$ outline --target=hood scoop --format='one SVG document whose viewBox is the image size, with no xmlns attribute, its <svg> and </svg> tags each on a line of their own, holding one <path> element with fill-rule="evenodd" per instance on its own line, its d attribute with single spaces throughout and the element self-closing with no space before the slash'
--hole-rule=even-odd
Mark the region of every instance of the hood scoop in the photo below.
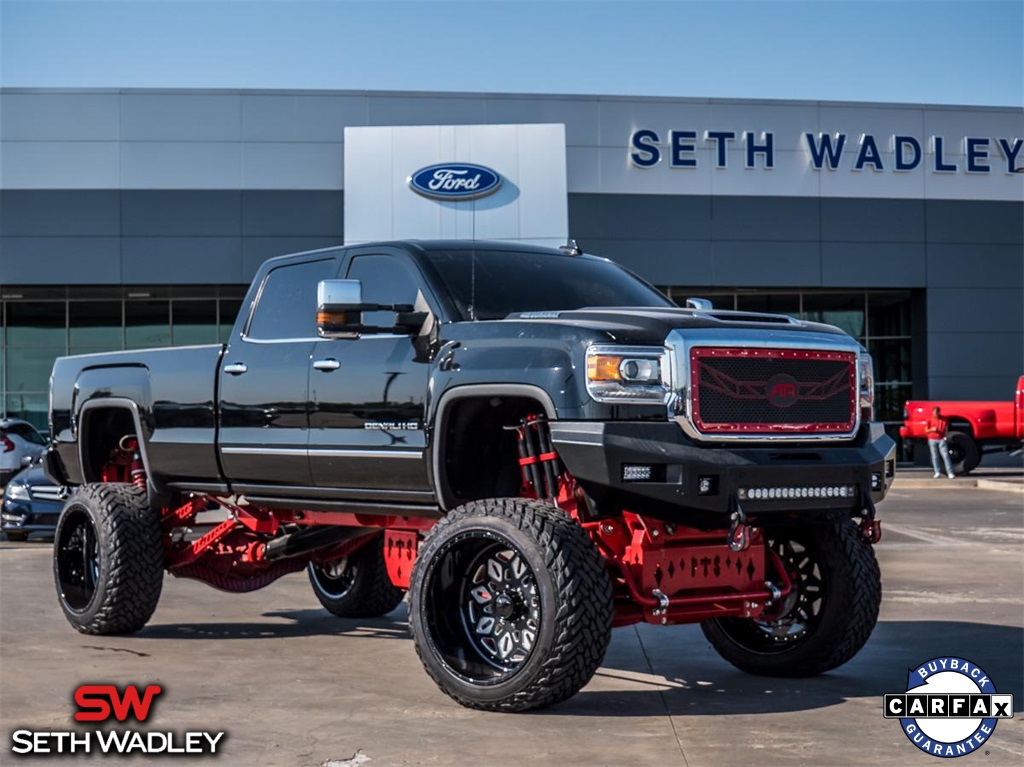
<svg viewBox="0 0 1024 767">
<path fill-rule="evenodd" d="M 726 311 L 713 311 L 704 313 L 704 316 L 712 318 L 721 322 L 742 323 L 778 324 L 782 325 L 796 325 L 800 322 L 786 315 L 781 315 L 757 313 L 753 313 L 738 311 Z"/>
</svg>

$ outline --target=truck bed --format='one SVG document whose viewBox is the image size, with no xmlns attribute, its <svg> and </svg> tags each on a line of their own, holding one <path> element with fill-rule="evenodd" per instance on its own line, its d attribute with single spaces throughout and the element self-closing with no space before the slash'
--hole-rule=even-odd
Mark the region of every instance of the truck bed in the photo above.
<svg viewBox="0 0 1024 767">
<path fill-rule="evenodd" d="M 192 480 L 206 482 L 221 476 L 216 450 L 216 391 L 218 367 L 225 346 L 213 345 L 125 351 L 58 358 L 53 371 L 52 434 L 68 480 L 76 484 L 84 481 L 83 463 L 91 460 L 88 446 L 78 447 L 77 437 L 87 419 L 102 420 L 109 405 L 130 403 L 150 477 L 156 486 Z"/>
</svg>

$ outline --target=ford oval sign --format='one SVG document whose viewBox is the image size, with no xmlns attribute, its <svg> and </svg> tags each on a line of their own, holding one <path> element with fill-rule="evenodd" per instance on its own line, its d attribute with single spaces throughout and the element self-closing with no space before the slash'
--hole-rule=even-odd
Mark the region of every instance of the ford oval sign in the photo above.
<svg viewBox="0 0 1024 767">
<path fill-rule="evenodd" d="M 487 196 L 497 191 L 502 182 L 502 177 L 495 171 L 480 165 L 465 163 L 442 163 L 423 168 L 413 173 L 408 180 L 411 189 L 420 195 L 434 199 L 455 201 L 476 199 Z"/>
</svg>

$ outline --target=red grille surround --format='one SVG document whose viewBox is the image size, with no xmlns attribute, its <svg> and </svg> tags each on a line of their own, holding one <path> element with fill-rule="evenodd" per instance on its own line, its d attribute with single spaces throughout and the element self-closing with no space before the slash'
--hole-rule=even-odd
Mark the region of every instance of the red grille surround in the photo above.
<svg viewBox="0 0 1024 767">
<path fill-rule="evenodd" d="M 856 425 L 859 400 L 855 353 L 818 350 L 749 348 L 732 347 L 693 347 L 690 352 L 690 383 L 693 424 L 700 433 L 710 435 L 851 434 Z"/>
</svg>

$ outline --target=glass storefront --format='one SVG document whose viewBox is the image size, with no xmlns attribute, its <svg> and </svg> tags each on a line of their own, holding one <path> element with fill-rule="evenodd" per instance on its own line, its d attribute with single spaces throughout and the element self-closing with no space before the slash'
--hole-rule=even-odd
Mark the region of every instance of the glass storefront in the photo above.
<svg viewBox="0 0 1024 767">
<path fill-rule="evenodd" d="M 0 408 L 9 417 L 24 418 L 42 430 L 47 430 L 48 380 L 55 358 L 69 354 L 82 354 L 159 346 L 207 344 L 226 340 L 248 286 L 133 286 L 129 287 L 10 288 L 0 296 Z"/>
<path fill-rule="evenodd" d="M 864 344 L 872 355 L 875 373 L 876 418 L 885 424 L 886 430 L 899 443 L 898 431 L 903 419 L 903 404 L 912 397 L 912 291 L 905 290 L 809 291 L 684 288 L 661 288 L 680 305 L 685 305 L 686 297 L 695 296 L 711 299 L 716 308 L 784 314 L 800 319 L 835 325 Z M 905 460 L 908 456 L 900 444 L 900 457 Z"/>
</svg>

